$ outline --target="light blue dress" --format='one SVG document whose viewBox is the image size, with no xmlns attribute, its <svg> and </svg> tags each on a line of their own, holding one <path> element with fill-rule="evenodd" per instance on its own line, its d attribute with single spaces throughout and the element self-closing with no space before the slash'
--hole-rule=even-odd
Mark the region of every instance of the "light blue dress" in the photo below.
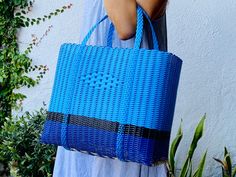
<svg viewBox="0 0 236 177">
<path fill-rule="evenodd" d="M 60 146 L 59 146 L 57 150 L 56 160 L 54 168 L 53 177 L 166 177 L 166 168 L 164 164 L 154 167 L 150 167 L 142 165 L 132 162 L 124 162 L 107 158 L 103 158 L 86 154 L 80 152 L 74 151 L 69 151 Z M 80 43 L 93 24 L 94 24 L 106 14 L 103 5 L 103 0 L 79 0 L 77 5 L 79 6 L 78 18 L 80 30 L 78 34 L 79 39 L 78 43 Z M 93 45 L 106 45 L 106 39 L 110 23 L 108 19 L 102 23 L 94 33 L 88 43 L 88 44 Z M 158 20 L 155 26 L 159 42 L 160 50 L 167 50 L 166 29 L 166 25 L 165 16 L 164 16 Z M 131 39 L 127 41 L 120 41 L 115 33 L 113 40 L 113 47 L 129 48 L 133 47 L 134 39 Z M 146 48 L 150 47 L 152 41 L 150 40 L 151 38 L 148 27 L 145 31 L 142 46 Z"/>
</svg>

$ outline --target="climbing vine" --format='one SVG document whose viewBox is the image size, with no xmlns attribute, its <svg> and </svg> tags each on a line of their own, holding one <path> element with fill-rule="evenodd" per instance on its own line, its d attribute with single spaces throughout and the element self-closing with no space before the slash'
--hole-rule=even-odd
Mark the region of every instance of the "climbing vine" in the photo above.
<svg viewBox="0 0 236 177">
<path fill-rule="evenodd" d="M 51 25 L 41 38 L 33 37 L 31 42 L 24 52 L 19 52 L 18 40 L 17 35 L 19 30 L 26 28 L 33 25 L 36 25 L 62 13 L 67 9 L 71 8 L 72 4 L 66 5 L 38 18 L 30 18 L 26 16 L 33 9 L 34 0 L 31 1 L 27 0 L 0 0 L 0 127 L 3 126 L 6 119 L 12 117 L 12 110 L 19 110 L 22 106 L 22 102 L 27 96 L 23 94 L 16 91 L 23 87 L 33 87 L 39 83 L 48 69 L 47 66 L 42 64 L 38 65 L 33 65 L 32 60 L 28 55 L 37 44 L 45 37 L 52 27 Z M 28 75 L 32 72 L 37 72 L 36 78 L 33 78 Z M 0 143 L 4 140 L 0 139 Z"/>
<path fill-rule="evenodd" d="M 21 93 L 17 93 L 15 90 L 25 86 L 28 87 L 32 87 L 39 83 L 48 69 L 46 65 L 32 65 L 32 59 L 27 56 L 31 51 L 33 47 L 37 44 L 37 41 L 34 39 L 23 53 L 20 53 L 18 46 L 17 35 L 17 31 L 24 27 L 28 27 L 34 25 L 39 24 L 44 21 L 62 13 L 67 9 L 69 9 L 72 5 L 70 4 L 54 11 L 42 17 L 34 18 L 28 18 L 26 13 L 31 12 L 34 1 L 22 0 L 1 0 L 0 3 L 0 126 L 3 124 L 5 117 L 11 116 L 11 112 L 13 109 L 17 109 L 21 108 L 21 102 L 27 97 Z M 28 75 L 31 72 L 35 72 L 38 71 L 37 79 L 34 79 Z"/>
</svg>

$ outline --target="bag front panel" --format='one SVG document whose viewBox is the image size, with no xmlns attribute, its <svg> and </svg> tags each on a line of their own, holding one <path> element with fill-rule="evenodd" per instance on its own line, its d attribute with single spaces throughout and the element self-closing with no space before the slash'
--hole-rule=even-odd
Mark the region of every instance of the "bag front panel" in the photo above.
<svg viewBox="0 0 236 177">
<path fill-rule="evenodd" d="M 141 49 L 135 56 L 130 49 L 120 49 L 116 48 L 85 46 L 67 44 L 60 53 L 58 62 L 59 68 L 55 77 L 55 85 L 57 86 L 53 92 L 49 110 L 53 112 L 58 112 L 91 117 L 125 124 L 129 124 L 159 130 L 170 131 L 173 115 L 175 98 L 173 98 L 177 91 L 176 83 L 180 74 L 181 61 L 166 52 L 160 52 L 153 50 L 147 50 Z"/>
<path fill-rule="evenodd" d="M 60 49 L 60 50 L 57 63 L 56 71 L 54 79 L 53 89 L 52 92 L 48 111 L 52 112 L 65 113 L 69 113 L 69 107 L 71 102 L 71 98 L 74 88 L 74 84 L 78 66 L 80 61 L 75 57 L 79 55 L 80 51 L 78 50 L 76 45 L 69 45 L 63 44 Z"/>
<path fill-rule="evenodd" d="M 98 119 L 96 120 L 91 120 L 89 118 L 85 121 L 86 118 L 71 116 L 68 126 L 67 136 L 68 144 L 71 150 L 77 150 L 82 152 L 100 156 L 102 157 L 117 158 L 117 135 L 118 137 L 117 129 L 119 125 L 112 123 L 108 125 L 106 120 L 106 125 L 102 127 L 101 125 L 104 123 L 93 123 L 89 126 L 89 121 L 102 121 Z M 131 161 L 144 164 L 150 166 L 157 162 L 161 160 L 162 161 L 167 159 L 169 142 L 169 134 L 164 134 L 148 131 L 144 129 L 135 131 L 136 127 L 132 127 L 126 126 L 126 132 L 123 136 L 123 147 L 122 147 L 124 156 L 123 161 Z M 48 119 L 45 124 L 43 134 L 41 140 L 45 143 L 50 144 L 63 145 L 61 141 L 61 134 L 63 118 L 63 114 L 57 113 L 48 113 Z M 135 134 L 131 134 L 132 132 L 136 132 Z M 84 118 L 84 121 L 80 120 Z M 116 127 L 113 130 L 112 127 Z"/>
<path fill-rule="evenodd" d="M 62 145 L 66 142 L 67 146 L 74 149 L 112 158 L 119 157 L 125 161 L 132 161 L 148 165 L 167 158 L 171 124 L 173 119 L 174 106 L 182 60 L 168 53 L 142 49 L 138 50 L 103 47 L 84 46 L 73 44 L 63 44 L 60 50 L 52 93 L 49 107 L 47 120 L 44 127 L 42 138 L 42 142 L 51 144 Z M 71 115 L 66 124 L 64 118 L 67 114 Z"/>
<path fill-rule="evenodd" d="M 77 115 L 81 115 L 90 117 L 95 118 L 117 122 L 121 119 L 120 108 L 122 101 L 122 92 L 124 88 L 124 82 L 126 74 L 125 71 L 129 60 L 126 60 L 126 55 L 129 55 L 130 51 L 122 50 L 123 51 L 115 50 L 111 50 L 111 48 L 94 47 L 88 46 L 90 47 L 85 47 L 80 57 L 81 62 L 78 68 L 76 79 L 75 84 L 74 82 L 75 87 L 72 100 L 71 109 L 71 114 Z"/>
<path fill-rule="evenodd" d="M 129 110 L 128 118 L 128 122 L 132 122 L 131 124 L 147 127 L 147 128 L 170 132 L 173 120 L 175 104 L 179 79 L 182 63 L 181 59 L 169 53 L 165 52 L 158 52 L 154 50 L 141 50 L 138 59 L 137 63 L 135 68 L 134 81 L 131 91 L 130 102 L 128 106 Z"/>
</svg>

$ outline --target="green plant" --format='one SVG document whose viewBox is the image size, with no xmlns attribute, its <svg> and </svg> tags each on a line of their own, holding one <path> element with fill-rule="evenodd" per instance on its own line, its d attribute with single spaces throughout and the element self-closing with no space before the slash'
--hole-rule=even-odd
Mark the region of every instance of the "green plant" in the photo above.
<svg viewBox="0 0 236 177">
<path fill-rule="evenodd" d="M 206 117 L 206 115 L 204 115 L 201 119 L 196 128 L 195 131 L 193 139 L 189 148 L 189 150 L 187 154 L 187 157 L 181 169 L 179 177 L 202 177 L 203 172 L 206 158 L 207 152 L 205 152 L 197 168 L 193 174 L 192 163 L 192 158 L 197 147 L 198 142 L 201 138 L 203 134 L 204 125 Z M 176 169 L 175 158 L 176 152 L 183 137 L 182 126 L 180 125 L 176 136 L 171 144 L 168 163 L 167 165 L 168 169 L 168 176 L 171 177 L 175 177 L 176 175 Z"/>
<path fill-rule="evenodd" d="M 53 16 L 58 15 L 68 9 L 73 5 L 71 4 L 63 7 L 55 10 L 55 11 L 41 17 L 35 18 L 29 18 L 25 15 L 32 9 L 33 1 L 23 0 L 1 0 L 0 3 L 0 127 L 2 124 L 6 117 L 10 116 L 13 109 L 20 109 L 22 101 L 27 97 L 24 94 L 15 92 L 17 91 L 15 90 L 25 86 L 32 87 L 39 83 L 48 69 L 47 66 L 41 65 L 37 66 L 32 64 L 32 60 L 27 56 L 31 51 L 34 45 L 34 40 L 27 48 L 24 53 L 19 52 L 18 44 L 17 33 L 21 28 L 26 27 L 37 24 L 51 18 Z M 38 74 L 35 79 L 28 75 L 30 72 L 38 70 Z"/>
<path fill-rule="evenodd" d="M 8 158 L 10 165 L 11 170 L 14 171 L 18 175 L 23 177 L 30 176 L 36 177 L 43 176 L 51 176 L 53 168 L 56 150 L 55 146 L 42 144 L 39 141 L 44 122 L 46 119 L 46 108 L 41 108 L 40 110 L 32 113 L 26 112 L 21 116 L 11 117 L 13 118 L 7 118 L 3 126 L 1 131 L 0 136 L 3 140 L 2 144 L 0 144 L 0 157 Z"/>
<path fill-rule="evenodd" d="M 232 164 L 232 160 L 230 154 L 225 146 L 224 151 L 224 159 L 222 160 L 216 158 L 212 158 L 215 160 L 219 163 L 221 164 L 222 172 L 222 177 L 236 177 L 236 166 L 233 168 Z"/>
<path fill-rule="evenodd" d="M 12 110 L 17 110 L 22 108 L 22 101 L 27 97 L 24 94 L 17 92 L 17 89 L 24 87 L 33 87 L 39 83 L 48 69 L 46 65 L 33 65 L 32 60 L 27 55 L 32 51 L 33 47 L 37 45 L 42 39 L 41 37 L 39 41 L 34 40 L 29 45 L 25 51 L 21 53 L 19 50 L 17 34 L 20 29 L 32 25 L 38 24 L 54 16 L 58 15 L 68 9 L 73 5 L 71 4 L 67 5 L 60 8 L 42 17 L 34 18 L 28 18 L 27 13 L 31 11 L 33 6 L 34 1 L 24 0 L 0 0 L 0 128 L 3 124 L 7 117 L 11 117 Z M 3 174 L 0 170 L 0 176 L 9 173 L 8 162 L 8 158 L 3 159 L 1 156 L 0 161 L 0 166 L 4 165 L 4 170 Z M 29 76 L 30 72 L 37 72 L 36 79 Z M 0 145 L 3 141 L 4 137 L 0 137 Z M 47 34 L 47 30 L 43 37 Z"/>
</svg>

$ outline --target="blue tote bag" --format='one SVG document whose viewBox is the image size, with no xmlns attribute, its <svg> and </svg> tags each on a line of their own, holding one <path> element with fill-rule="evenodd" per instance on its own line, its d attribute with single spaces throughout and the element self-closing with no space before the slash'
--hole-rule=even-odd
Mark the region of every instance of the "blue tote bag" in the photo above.
<svg viewBox="0 0 236 177">
<path fill-rule="evenodd" d="M 86 44 L 92 33 L 102 21 L 108 17 L 106 16 L 93 26 L 84 39 L 81 44 L 74 44 L 68 43 L 62 44 L 60 49 L 52 92 L 46 120 L 41 138 L 41 142 L 61 146 L 69 150 L 75 150 L 93 155 L 118 159 L 124 161 L 131 161 L 150 166 L 158 163 L 167 159 L 171 129 L 176 99 L 179 78 L 182 64 L 182 60 L 176 56 L 170 53 L 158 50 L 158 42 L 151 21 L 141 7 L 137 7 L 137 23 L 135 40 L 133 48 L 112 48 L 112 37 L 114 26 L 111 25 L 107 41 L 107 46 L 90 46 Z M 143 32 L 143 19 L 144 15 L 147 19 L 151 28 L 153 40 L 153 49 L 146 49 L 140 48 Z"/>
</svg>

